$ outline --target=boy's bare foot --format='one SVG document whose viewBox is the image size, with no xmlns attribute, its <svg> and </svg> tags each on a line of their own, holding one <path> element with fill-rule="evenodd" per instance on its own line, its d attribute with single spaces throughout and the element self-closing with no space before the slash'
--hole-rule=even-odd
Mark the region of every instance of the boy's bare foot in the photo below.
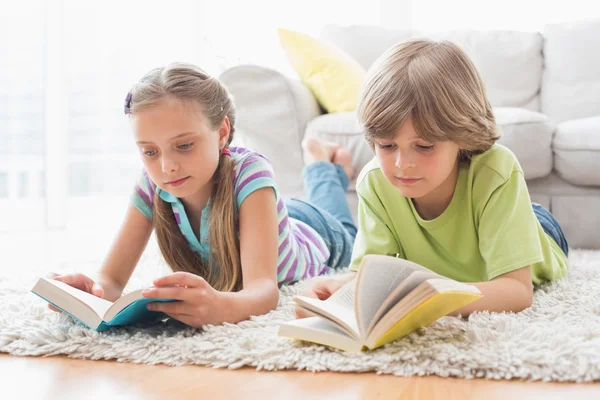
<svg viewBox="0 0 600 400">
<path fill-rule="evenodd" d="M 319 161 L 324 161 L 333 162 L 334 153 L 341 147 L 334 143 L 327 142 L 319 139 L 313 138 L 307 138 L 302 141 L 303 156 L 305 165 L 307 165 Z"/>
<path fill-rule="evenodd" d="M 352 165 L 352 156 L 349 150 L 341 147 L 335 151 L 333 158 L 333 163 L 338 164 L 343 168 L 346 173 L 348 180 L 352 180 L 354 171 Z"/>
</svg>

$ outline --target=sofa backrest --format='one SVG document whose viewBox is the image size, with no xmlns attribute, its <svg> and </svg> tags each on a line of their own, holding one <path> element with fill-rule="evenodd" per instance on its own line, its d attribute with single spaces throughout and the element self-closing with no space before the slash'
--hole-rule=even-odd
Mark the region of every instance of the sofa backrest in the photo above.
<svg viewBox="0 0 600 400">
<path fill-rule="evenodd" d="M 600 19 L 598 20 L 573 23 L 550 24 L 545 26 L 544 31 L 545 42 L 544 47 L 545 69 L 542 83 L 541 102 L 542 112 L 549 116 L 553 121 L 558 123 L 569 120 L 600 116 Z"/>
<path fill-rule="evenodd" d="M 367 70 L 386 49 L 396 43 L 414 37 L 427 37 L 438 40 L 450 40 L 462 46 L 474 61 L 485 83 L 488 97 L 493 106 L 502 107 L 519 107 L 536 111 L 540 111 L 540 92 L 543 64 L 542 52 L 543 40 L 541 33 L 531 32 L 503 31 L 449 31 L 424 34 L 417 31 L 401 30 L 393 30 L 372 26 L 355 25 L 351 26 L 328 25 L 321 31 L 321 38 L 335 44 L 354 58 Z"/>
</svg>

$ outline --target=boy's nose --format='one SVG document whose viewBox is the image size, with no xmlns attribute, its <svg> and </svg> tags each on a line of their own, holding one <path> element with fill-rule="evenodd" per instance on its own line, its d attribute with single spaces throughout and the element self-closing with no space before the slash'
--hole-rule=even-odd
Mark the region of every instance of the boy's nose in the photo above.
<svg viewBox="0 0 600 400">
<path fill-rule="evenodd" d="M 414 163 L 407 154 L 401 154 L 401 152 L 398 152 L 395 163 L 395 166 L 401 170 L 401 171 L 405 171 L 410 168 L 414 167 Z"/>
</svg>

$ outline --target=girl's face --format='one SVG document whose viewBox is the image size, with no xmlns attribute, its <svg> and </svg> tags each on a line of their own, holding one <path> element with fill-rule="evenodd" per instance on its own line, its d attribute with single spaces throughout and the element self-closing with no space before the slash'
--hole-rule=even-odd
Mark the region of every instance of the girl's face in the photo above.
<svg viewBox="0 0 600 400">
<path fill-rule="evenodd" d="M 404 197 L 411 198 L 417 201 L 435 202 L 437 198 L 444 199 L 453 195 L 459 163 L 458 159 L 459 151 L 459 146 L 450 141 L 431 143 L 426 141 L 418 136 L 409 116 L 401 126 L 393 139 L 374 139 L 374 145 L 376 154 L 385 177 Z"/>
<path fill-rule="evenodd" d="M 220 155 L 220 150 L 227 142 L 229 135 L 229 122 L 227 117 L 218 129 L 214 130 L 198 106 L 184 105 L 180 102 L 171 100 L 163 102 L 157 106 L 137 112 L 130 117 L 134 136 L 142 158 L 143 163 L 151 179 L 158 187 L 179 198 L 187 198 L 206 191 L 217 168 Z"/>
</svg>

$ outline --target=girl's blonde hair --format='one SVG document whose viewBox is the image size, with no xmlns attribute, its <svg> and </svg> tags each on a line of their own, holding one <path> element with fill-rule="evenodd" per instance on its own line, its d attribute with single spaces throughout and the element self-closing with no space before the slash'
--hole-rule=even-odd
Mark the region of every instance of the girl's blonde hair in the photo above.
<svg viewBox="0 0 600 400">
<path fill-rule="evenodd" d="M 226 291 L 241 290 L 242 280 L 239 243 L 236 226 L 237 208 L 234 200 L 233 177 L 234 162 L 230 156 L 221 154 L 215 174 L 212 176 L 213 188 L 210 204 L 209 231 L 209 242 L 211 253 L 208 264 L 190 248 L 175 219 L 170 203 L 162 200 L 158 194 L 154 194 L 152 221 L 161 253 L 173 271 L 185 271 L 200 275 L 217 290 Z M 231 123 L 228 146 L 234 138 L 236 113 L 232 98 L 225 87 L 217 79 L 210 76 L 197 66 L 181 63 L 175 63 L 155 69 L 146 74 L 131 90 L 129 109 L 131 113 L 156 106 L 168 100 L 178 100 L 184 105 L 199 105 L 211 128 L 218 129 L 226 115 Z M 213 256 L 218 264 L 218 268 L 214 265 Z"/>
<path fill-rule="evenodd" d="M 482 153 L 489 149 L 499 137 L 491 106 L 487 98 L 483 82 L 476 68 L 468 56 L 459 46 L 448 41 L 410 40 L 393 46 L 380 56 L 369 70 L 361 93 L 357 112 L 359 121 L 363 127 L 367 141 L 372 147 L 374 139 L 379 138 L 389 139 L 394 137 L 397 131 L 407 117 L 411 117 L 412 122 L 418 136 L 427 141 L 432 142 L 451 140 L 459 146 L 461 160 L 468 161 L 473 155 Z"/>
</svg>

